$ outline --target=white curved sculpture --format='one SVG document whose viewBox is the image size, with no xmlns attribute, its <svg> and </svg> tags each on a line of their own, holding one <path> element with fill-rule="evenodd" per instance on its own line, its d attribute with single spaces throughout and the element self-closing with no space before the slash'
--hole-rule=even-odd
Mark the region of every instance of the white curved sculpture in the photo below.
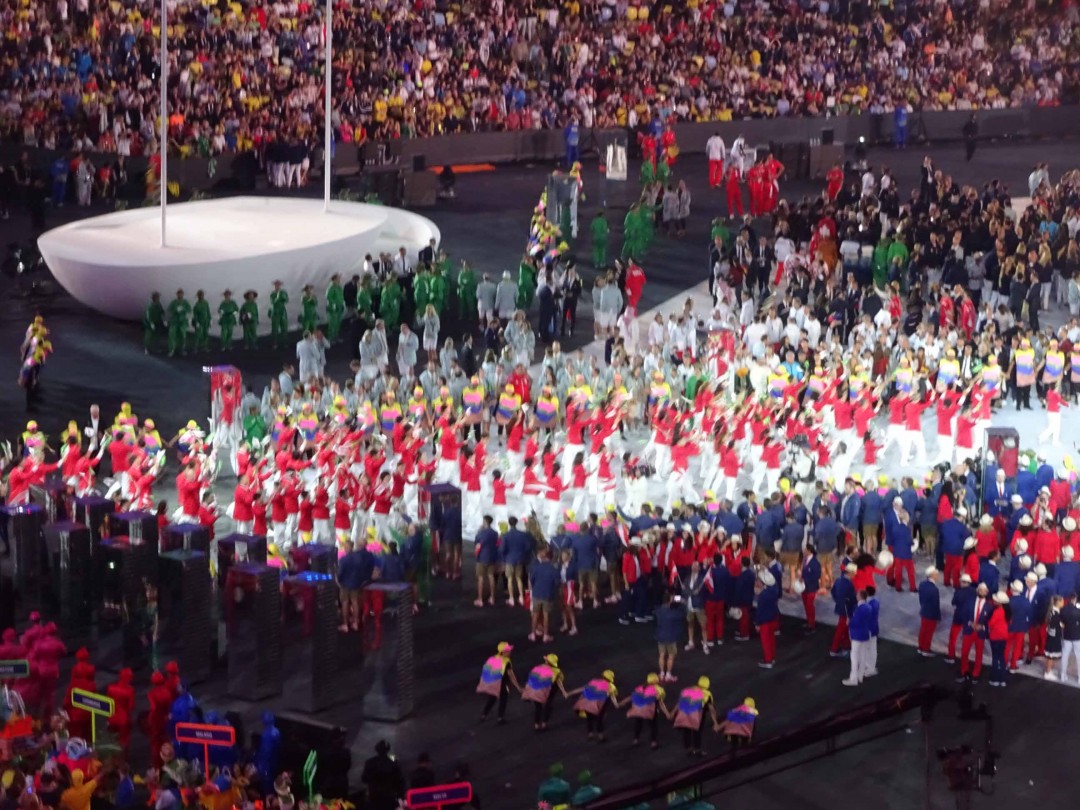
<svg viewBox="0 0 1080 810">
<path fill-rule="evenodd" d="M 341 273 L 344 281 L 363 264 L 365 254 L 396 253 L 403 245 L 415 264 L 418 251 L 441 236 L 437 226 L 426 218 L 401 209 L 333 200 L 325 213 L 322 200 L 261 197 L 235 197 L 174 204 L 167 208 L 167 246 L 160 247 L 160 210 L 156 207 L 132 209 L 77 221 L 48 231 L 38 239 L 38 247 L 57 281 L 77 300 L 101 313 L 125 320 L 140 320 L 153 291 L 159 292 L 166 307 L 180 287 L 190 301 L 202 288 L 214 313 L 224 291 L 229 288 L 239 304 L 246 290 L 259 292 L 261 332 L 268 330 L 269 293 L 275 280 L 281 280 L 290 297 L 290 320 L 294 325 L 302 287 L 313 284 L 321 300 L 332 273 Z"/>
</svg>

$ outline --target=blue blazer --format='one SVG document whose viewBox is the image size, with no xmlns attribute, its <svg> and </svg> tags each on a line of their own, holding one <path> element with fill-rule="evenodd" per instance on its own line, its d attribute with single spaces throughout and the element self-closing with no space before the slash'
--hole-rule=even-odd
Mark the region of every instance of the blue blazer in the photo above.
<svg viewBox="0 0 1080 810">
<path fill-rule="evenodd" d="M 917 591 L 920 608 L 920 618 L 936 621 L 940 621 L 941 617 L 940 595 L 939 589 L 935 583 L 929 580 L 925 580 L 919 584 Z"/>
<path fill-rule="evenodd" d="M 1009 632 L 1027 632 L 1031 624 L 1032 606 L 1023 594 L 1018 595 L 1013 595 L 1010 599 L 1011 616 L 1009 624 Z"/>
</svg>

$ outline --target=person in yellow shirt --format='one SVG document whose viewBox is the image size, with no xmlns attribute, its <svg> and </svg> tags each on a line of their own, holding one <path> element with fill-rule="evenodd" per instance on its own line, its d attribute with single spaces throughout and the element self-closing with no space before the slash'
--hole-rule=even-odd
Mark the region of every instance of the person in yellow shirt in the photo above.
<svg viewBox="0 0 1080 810">
<path fill-rule="evenodd" d="M 98 784 L 96 779 L 85 781 L 85 773 L 80 769 L 74 769 L 71 774 L 71 786 L 62 792 L 59 804 L 59 810 L 90 810 L 92 797 Z"/>
</svg>

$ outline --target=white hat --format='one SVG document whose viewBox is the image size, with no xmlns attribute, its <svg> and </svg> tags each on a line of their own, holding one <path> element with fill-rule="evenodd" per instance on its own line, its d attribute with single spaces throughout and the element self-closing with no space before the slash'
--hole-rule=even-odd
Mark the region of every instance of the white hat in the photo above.
<svg viewBox="0 0 1080 810">
<path fill-rule="evenodd" d="M 853 574 L 857 573 L 857 568 L 855 564 L 849 562 L 844 569 L 845 573 L 849 574 Z"/>
<path fill-rule="evenodd" d="M 1041 494 L 1045 494 L 1049 495 L 1050 491 L 1048 486 L 1042 486 L 1039 490 L 1040 495 Z"/>
<path fill-rule="evenodd" d="M 1034 573 L 1041 579 L 1045 578 L 1047 574 L 1047 569 L 1043 563 L 1037 563 L 1034 568 Z"/>
<path fill-rule="evenodd" d="M 1018 494 L 1013 494 L 1011 497 L 1011 503 L 1014 505 L 1023 505 L 1023 498 Z"/>
<path fill-rule="evenodd" d="M 1010 600 L 1008 595 L 1004 590 L 1000 590 L 995 593 L 993 597 L 993 601 L 998 604 L 1003 605 L 1008 604 Z"/>
<path fill-rule="evenodd" d="M 641 538 L 636 536 L 630 539 L 630 545 L 636 547 L 640 547 L 642 544 Z"/>
<path fill-rule="evenodd" d="M 1068 561 L 1073 560 L 1074 556 L 1074 549 L 1070 546 L 1064 546 L 1062 549 L 1062 556 L 1063 560 Z"/>
<path fill-rule="evenodd" d="M 894 507 L 903 507 L 903 499 L 897 496 L 893 498 L 892 503 Z"/>
<path fill-rule="evenodd" d="M 1019 580 L 1015 580 L 1011 583 L 1010 587 L 1013 593 L 1020 594 L 1023 590 L 1023 583 Z"/>
<path fill-rule="evenodd" d="M 1027 541 L 1021 538 L 1016 541 L 1016 552 L 1021 555 L 1028 551 L 1028 545 Z"/>
<path fill-rule="evenodd" d="M 926 577 L 930 577 L 938 573 L 938 569 L 933 565 L 929 565 L 925 570 L 924 573 Z"/>
<path fill-rule="evenodd" d="M 1062 524 L 1065 531 L 1071 532 L 1076 530 L 1076 522 L 1074 518 L 1070 516 L 1066 516 L 1064 519 Z"/>
<path fill-rule="evenodd" d="M 771 572 L 767 570 L 762 570 L 759 575 L 761 582 L 767 587 L 775 585 L 775 579 Z"/>
<path fill-rule="evenodd" d="M 1033 523 L 1031 516 L 1026 514 L 1020 518 L 1019 525 L 1024 526 L 1031 526 Z"/>
<path fill-rule="evenodd" d="M 963 547 L 965 551 L 970 550 L 975 548 L 977 544 L 975 538 L 969 537 L 964 541 L 964 545 Z"/>
<path fill-rule="evenodd" d="M 960 578 L 960 582 L 963 584 L 971 584 L 972 580 L 971 576 L 967 573 L 963 573 Z"/>
<path fill-rule="evenodd" d="M 958 517 L 963 518 L 967 517 L 968 513 L 967 508 L 959 507 L 956 513 Z"/>
<path fill-rule="evenodd" d="M 1025 577 L 1025 582 L 1038 583 L 1038 576 L 1033 572 L 1028 572 Z"/>
<path fill-rule="evenodd" d="M 794 582 L 792 586 L 793 591 L 797 595 L 801 595 L 805 592 L 806 588 L 806 584 L 803 580 L 799 579 Z"/>
<path fill-rule="evenodd" d="M 989 591 L 988 584 L 984 582 L 980 582 L 977 586 L 977 592 L 982 593 L 988 593 Z"/>
<path fill-rule="evenodd" d="M 886 549 L 880 552 L 877 559 L 877 564 L 879 568 L 885 569 L 890 567 L 894 562 L 893 554 Z"/>
<path fill-rule="evenodd" d="M 987 514 L 983 514 L 980 519 L 980 526 L 984 527 L 988 527 L 992 525 L 993 519 Z"/>
<path fill-rule="evenodd" d="M 1019 563 L 1020 567 L 1026 570 L 1031 568 L 1032 562 L 1031 557 L 1026 554 L 1024 554 L 1019 557 Z"/>
</svg>

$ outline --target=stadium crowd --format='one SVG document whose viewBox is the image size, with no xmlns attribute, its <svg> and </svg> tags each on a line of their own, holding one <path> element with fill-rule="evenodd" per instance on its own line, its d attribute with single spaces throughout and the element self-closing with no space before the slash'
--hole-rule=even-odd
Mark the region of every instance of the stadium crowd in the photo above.
<svg viewBox="0 0 1080 810">
<path fill-rule="evenodd" d="M 1076 8 L 1068 4 L 973 2 L 903 2 L 873 5 L 840 2 L 742 3 L 695 0 L 684 5 L 622 0 L 568 0 L 563 4 L 375 0 L 352 5 L 337 3 L 334 13 L 334 126 L 341 143 L 485 130 L 585 127 L 636 127 L 652 120 L 711 121 L 790 115 L 992 108 L 1076 101 Z M 56 0 L 41 5 L 5 0 L 0 6 L 6 34 L 0 49 L 0 137 L 9 142 L 67 150 L 139 155 L 156 152 L 160 22 L 155 11 L 135 3 Z M 281 144 L 294 148 L 313 145 L 321 129 L 323 4 L 302 2 L 200 4 L 170 1 L 169 144 L 179 155 L 209 155 Z"/>
</svg>

